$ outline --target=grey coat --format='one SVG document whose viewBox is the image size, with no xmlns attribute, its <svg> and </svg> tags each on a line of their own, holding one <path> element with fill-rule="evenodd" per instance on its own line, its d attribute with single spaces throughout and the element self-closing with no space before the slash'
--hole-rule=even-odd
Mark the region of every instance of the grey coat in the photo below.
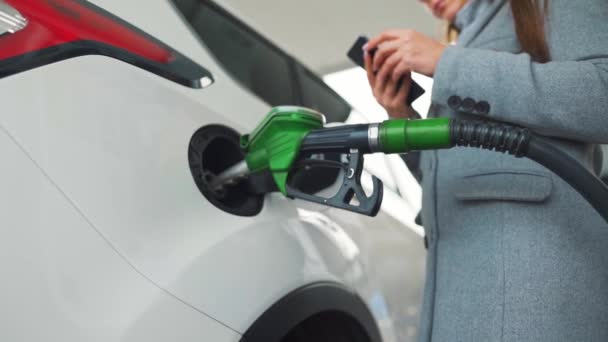
<svg viewBox="0 0 608 342">
<path fill-rule="evenodd" d="M 608 225 L 581 196 L 548 170 L 531 161 L 479 150 L 458 148 L 453 150 L 423 153 L 421 162 L 423 194 L 423 221 L 428 239 L 427 278 L 419 341 L 608 341 Z M 464 28 L 456 46 L 449 47 L 441 59 L 436 71 L 430 116 L 451 116 L 497 120 L 525 125 L 554 138 L 557 144 L 592 170 L 602 164 L 600 148 L 591 143 L 608 142 L 608 0 L 551 0 L 548 33 L 552 62 L 545 64 L 532 63 L 529 56 L 521 53 L 508 4 L 505 0 L 493 0 L 491 5 Z"/>
</svg>

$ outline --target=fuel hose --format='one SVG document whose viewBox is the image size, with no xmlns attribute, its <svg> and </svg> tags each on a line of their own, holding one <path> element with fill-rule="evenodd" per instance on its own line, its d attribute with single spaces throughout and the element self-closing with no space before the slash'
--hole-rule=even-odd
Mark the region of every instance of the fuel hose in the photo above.
<svg viewBox="0 0 608 342">
<path fill-rule="evenodd" d="M 313 130 L 303 139 L 300 149 L 300 153 L 314 153 L 333 152 L 348 153 L 354 150 L 364 154 L 378 152 L 390 154 L 424 150 L 447 149 L 457 146 L 483 149 L 512 155 L 519 158 L 526 157 L 542 165 L 560 177 L 584 197 L 604 219 L 608 223 L 608 187 L 591 171 L 565 152 L 555 147 L 551 140 L 536 134 L 529 129 L 502 123 L 437 118 L 422 120 L 407 120 L 395 119 L 376 124 L 351 125 Z"/>
</svg>

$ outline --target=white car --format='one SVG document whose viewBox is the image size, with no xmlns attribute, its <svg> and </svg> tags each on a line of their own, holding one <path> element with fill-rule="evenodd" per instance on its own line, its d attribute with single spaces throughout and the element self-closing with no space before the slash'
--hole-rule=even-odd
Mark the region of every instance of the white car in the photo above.
<svg viewBox="0 0 608 342">
<path fill-rule="evenodd" d="M 399 193 L 398 180 L 391 174 L 377 174 L 387 183 L 385 207 L 375 219 L 286 198 L 276 193 L 256 197 L 237 187 L 219 199 L 205 193 L 204 174 L 215 174 L 241 158 L 236 133 L 249 133 L 275 104 L 310 106 L 325 113 L 330 121 L 339 122 L 357 115 L 349 105 L 308 69 L 239 20 L 221 4 L 204 0 L 0 0 L 0 157 L 0 261 L 1 279 L 0 341 L 207 341 L 211 342 L 300 341 L 410 341 L 415 334 L 424 267 L 422 238 L 411 229 L 417 229 L 397 207 L 408 204 Z M 321 173 L 319 187 L 329 186 L 336 179 Z"/>
</svg>

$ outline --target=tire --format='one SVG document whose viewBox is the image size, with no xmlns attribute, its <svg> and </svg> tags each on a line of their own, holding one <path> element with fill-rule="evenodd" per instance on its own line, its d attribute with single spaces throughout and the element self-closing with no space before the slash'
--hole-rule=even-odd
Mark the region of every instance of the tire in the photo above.
<svg viewBox="0 0 608 342">
<path fill-rule="evenodd" d="M 360 325 L 356 323 L 353 319 L 345 315 L 337 313 L 325 313 L 311 317 L 303 322 L 294 329 L 286 336 L 280 342 L 370 342 L 370 339 Z"/>
</svg>

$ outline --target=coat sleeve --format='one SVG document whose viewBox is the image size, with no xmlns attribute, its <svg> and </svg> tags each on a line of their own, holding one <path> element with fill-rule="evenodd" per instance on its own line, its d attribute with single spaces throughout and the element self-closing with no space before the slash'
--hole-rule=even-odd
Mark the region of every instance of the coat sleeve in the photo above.
<svg viewBox="0 0 608 342">
<path fill-rule="evenodd" d="M 575 61 L 558 61 L 546 63 L 535 63 L 528 54 L 520 54 L 454 46 L 450 46 L 444 52 L 437 67 L 433 89 L 433 102 L 457 110 L 495 120 L 527 126 L 540 134 L 589 142 L 608 143 L 608 53 L 588 56 Z"/>
</svg>

